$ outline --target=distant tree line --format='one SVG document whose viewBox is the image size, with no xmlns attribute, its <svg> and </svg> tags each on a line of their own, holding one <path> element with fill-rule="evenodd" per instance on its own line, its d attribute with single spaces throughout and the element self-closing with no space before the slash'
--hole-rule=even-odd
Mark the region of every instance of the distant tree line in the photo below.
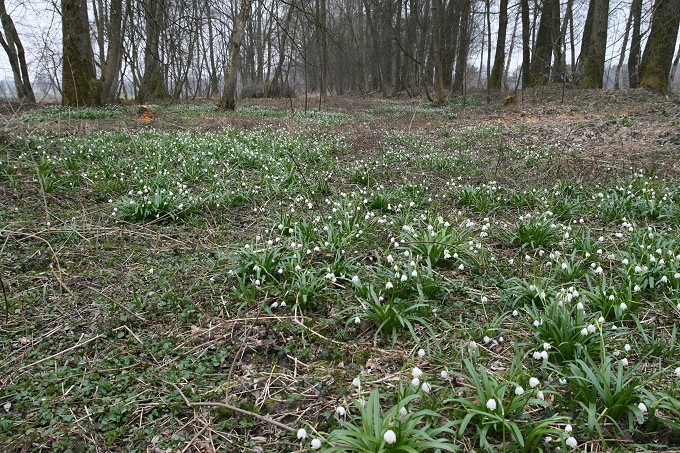
<svg viewBox="0 0 680 453">
<path fill-rule="evenodd" d="M 61 0 L 55 11 L 61 18 L 61 47 L 42 63 L 53 72 L 50 79 L 65 106 L 103 105 L 134 97 L 140 103 L 218 96 L 220 108 L 234 109 L 236 88 L 249 97 L 286 96 L 298 92 L 317 92 L 322 100 L 330 94 L 379 92 L 388 97 L 403 92 L 442 103 L 445 97 L 483 86 L 491 91 L 561 82 L 585 88 L 603 88 L 606 67 L 614 70 L 614 87 L 644 87 L 666 94 L 680 58 L 680 49 L 675 50 L 680 22 L 680 0 L 623 0 L 615 5 L 609 0 L 387 0 L 231 0 L 220 2 L 208 0 Z M 9 60 L 18 97 L 35 103 L 25 49 L 4 1 L 0 0 L 0 43 Z M 613 21 L 614 11 L 625 10 L 625 24 Z M 617 52 L 613 55 L 606 47 L 614 42 Z"/>
</svg>

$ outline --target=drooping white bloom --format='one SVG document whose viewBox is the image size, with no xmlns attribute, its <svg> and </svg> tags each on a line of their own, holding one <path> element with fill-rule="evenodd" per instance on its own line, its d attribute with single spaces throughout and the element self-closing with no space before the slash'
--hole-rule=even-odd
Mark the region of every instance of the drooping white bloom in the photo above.
<svg viewBox="0 0 680 453">
<path fill-rule="evenodd" d="M 358 284 L 360 281 L 359 277 L 356 275 L 354 275 L 351 280 L 353 284 Z"/>
<path fill-rule="evenodd" d="M 491 338 L 487 336 L 484 336 L 483 340 L 485 344 L 491 342 Z"/>
<path fill-rule="evenodd" d="M 572 425 L 568 424 L 564 428 L 566 432 L 571 433 L 573 430 Z"/>
<path fill-rule="evenodd" d="M 534 388 L 540 384 L 540 382 L 537 378 L 533 377 L 532 376 L 529 380 L 529 383 L 530 387 Z"/>
<path fill-rule="evenodd" d="M 447 379 L 448 377 L 448 372 L 446 370 L 442 370 L 440 374 L 440 377 L 443 379 Z"/>
<path fill-rule="evenodd" d="M 642 402 L 640 402 L 637 406 L 640 410 L 641 412 L 646 413 L 647 411 L 647 409 L 646 405 Z"/>
<path fill-rule="evenodd" d="M 495 399 L 491 398 L 493 399 L 489 399 L 486 403 L 486 406 L 489 410 L 494 411 L 495 411 L 497 407 L 497 403 Z"/>
<path fill-rule="evenodd" d="M 300 439 L 304 439 L 307 437 L 307 433 L 305 429 L 304 428 L 300 428 L 297 433 L 297 438 Z"/>
<path fill-rule="evenodd" d="M 621 365 L 626 366 L 628 366 L 628 359 L 626 358 L 624 358 L 620 360 Z"/>
<path fill-rule="evenodd" d="M 519 314 L 518 310 L 513 310 L 512 315 L 512 316 L 516 316 L 515 317 L 519 315 Z"/>
<path fill-rule="evenodd" d="M 412 374 L 413 377 L 416 378 L 420 377 L 423 373 L 418 367 L 414 367 L 411 374 Z"/>
<path fill-rule="evenodd" d="M 578 310 L 584 310 L 584 306 L 582 302 L 578 302 L 577 307 Z"/>
<path fill-rule="evenodd" d="M 515 394 L 518 396 L 522 396 L 520 395 L 524 394 L 524 390 L 521 386 L 517 386 L 515 389 Z"/>
<path fill-rule="evenodd" d="M 396 441 L 396 434 L 391 430 L 387 430 L 384 434 L 383 438 L 386 443 L 389 444 L 394 444 Z"/>
<path fill-rule="evenodd" d="M 541 400 L 545 400 L 545 397 L 543 391 L 539 390 L 536 395 L 537 398 Z"/>
<path fill-rule="evenodd" d="M 335 411 L 337 415 L 341 417 L 346 415 L 346 410 L 344 407 L 340 406 L 338 406 Z"/>
<path fill-rule="evenodd" d="M 630 352 L 631 348 L 632 347 L 628 344 L 626 344 L 624 345 L 624 349 L 626 352 Z"/>
<path fill-rule="evenodd" d="M 418 377 L 414 377 L 411 382 L 411 385 L 415 387 L 418 387 L 420 384 L 420 379 Z"/>
<path fill-rule="evenodd" d="M 545 350 L 544 350 L 540 352 L 540 355 L 542 359 L 547 360 L 548 358 L 548 352 Z"/>
<path fill-rule="evenodd" d="M 424 357 L 426 353 L 424 349 L 422 348 L 420 348 L 417 353 L 420 358 Z"/>
<path fill-rule="evenodd" d="M 424 382 L 421 388 L 424 392 L 429 394 L 431 390 L 431 386 L 428 382 Z"/>
<path fill-rule="evenodd" d="M 675 369 L 675 373 L 679 378 L 680 376 L 680 367 L 679 367 Z"/>
<path fill-rule="evenodd" d="M 392 289 L 393 287 L 393 286 L 392 282 L 390 282 L 388 281 L 385 286 L 386 286 L 386 289 Z"/>
<path fill-rule="evenodd" d="M 577 442 L 575 438 L 570 436 L 566 439 L 565 443 L 568 447 L 572 448 L 576 448 L 577 446 Z"/>
<path fill-rule="evenodd" d="M 541 353 L 539 351 L 535 351 L 533 354 L 533 358 L 536 360 L 540 360 L 541 358 Z M 586 333 L 587 335 L 587 332 Z"/>
<path fill-rule="evenodd" d="M 405 407 L 401 407 L 399 410 L 399 413 L 400 417 L 403 417 L 407 415 L 408 411 Z"/>
<path fill-rule="evenodd" d="M 599 322 L 597 323 L 603 323 L 605 322 L 605 318 L 601 316 L 600 316 L 597 321 Z"/>
<path fill-rule="evenodd" d="M 597 330 L 595 326 L 591 324 L 590 323 L 587 327 L 588 332 L 593 333 Z"/>
<path fill-rule="evenodd" d="M 359 316 L 356 316 L 354 320 L 355 325 L 356 324 L 360 324 L 361 322 L 361 320 Z"/>
<path fill-rule="evenodd" d="M 321 441 L 317 438 L 316 438 L 311 441 L 311 447 L 313 450 L 317 450 L 320 449 L 321 445 Z"/>
<path fill-rule="evenodd" d="M 360 385 L 360 379 L 359 377 L 355 377 L 352 381 L 352 385 L 355 387 L 359 387 Z"/>
<path fill-rule="evenodd" d="M 624 302 L 623 301 L 620 305 L 621 310 L 624 311 L 628 308 L 627 304 Z"/>
</svg>

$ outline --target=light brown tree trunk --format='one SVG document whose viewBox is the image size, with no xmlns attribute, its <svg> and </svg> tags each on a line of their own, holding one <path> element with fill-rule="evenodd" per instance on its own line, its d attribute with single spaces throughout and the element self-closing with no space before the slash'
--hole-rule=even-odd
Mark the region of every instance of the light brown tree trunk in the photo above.
<svg viewBox="0 0 680 453">
<path fill-rule="evenodd" d="M 116 99 L 116 94 L 122 62 L 123 32 L 122 34 L 123 0 L 111 0 L 110 10 L 107 53 L 101 73 L 101 104 L 113 103 Z"/>
<path fill-rule="evenodd" d="M 616 90 L 620 89 L 620 74 L 624 63 L 628 41 L 634 13 L 633 8 L 631 8 L 624 32 L 623 41 L 621 48 L 621 51 L 615 73 L 614 88 Z"/>
<path fill-rule="evenodd" d="M 668 90 L 668 83 L 680 22 L 680 0 L 657 0 L 654 7 L 650 34 L 643 54 L 640 69 L 641 78 L 640 86 L 665 94 Z"/>
<path fill-rule="evenodd" d="M 0 21 L 2 24 L 4 35 L 0 34 L 0 44 L 7 54 L 12 71 L 18 98 L 24 101 L 35 103 L 36 99 L 31 85 L 26 62 L 24 49 L 13 22 L 6 9 L 4 0 L 0 0 Z"/>
<path fill-rule="evenodd" d="M 95 66 L 89 27 L 87 4 L 84 0 L 61 0 L 63 60 L 62 67 L 62 105 L 72 107 L 92 106 L 100 104 L 99 83 L 96 77 Z"/>
<path fill-rule="evenodd" d="M 165 74 L 161 65 L 160 48 L 160 34 L 164 26 L 165 10 L 166 5 L 164 0 L 144 0 L 144 6 L 146 22 L 146 43 L 144 51 L 144 71 L 138 95 L 138 102 L 143 103 L 153 100 L 158 100 L 167 99 L 169 96 L 165 82 Z"/>
<path fill-rule="evenodd" d="M 235 100 L 238 76 L 238 68 L 240 49 L 243 40 L 245 29 L 245 24 L 249 17 L 252 0 L 243 0 L 239 14 L 234 23 L 233 28 L 230 45 L 229 68 L 225 75 L 225 85 L 223 94 L 217 107 L 222 110 L 235 110 L 236 106 Z"/>
<path fill-rule="evenodd" d="M 544 0 L 542 9 L 540 22 L 536 37 L 536 44 L 534 53 L 530 68 L 529 84 L 535 86 L 543 84 L 549 81 L 554 44 L 556 37 L 559 33 L 559 0 Z M 557 15 L 557 30 L 555 30 L 555 19 Z"/>
<path fill-rule="evenodd" d="M 462 0 L 463 4 L 461 11 L 460 22 L 458 55 L 456 60 L 454 81 L 452 85 L 452 92 L 455 93 L 465 94 L 466 86 L 466 77 L 468 61 L 468 56 L 470 44 L 470 38 L 469 34 L 470 24 L 470 18 L 471 0 Z"/>
</svg>

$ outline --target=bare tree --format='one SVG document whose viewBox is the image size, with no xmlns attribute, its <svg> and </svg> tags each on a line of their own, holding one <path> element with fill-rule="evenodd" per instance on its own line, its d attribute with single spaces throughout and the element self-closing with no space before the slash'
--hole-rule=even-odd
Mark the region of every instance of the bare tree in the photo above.
<svg viewBox="0 0 680 453">
<path fill-rule="evenodd" d="M 146 30 L 144 56 L 144 72 L 139 89 L 138 99 L 141 104 L 150 100 L 165 99 L 169 97 L 165 81 L 160 52 L 160 35 L 163 28 L 166 11 L 166 0 L 140 0 L 143 8 L 146 22 L 145 26 Z"/>
<path fill-rule="evenodd" d="M 589 43 L 589 49 L 584 62 L 584 72 L 579 84 L 580 88 L 603 88 L 603 83 L 607 36 L 607 31 L 609 11 L 609 0 L 590 0 L 593 5 L 593 13 L 592 28 Z"/>
<path fill-rule="evenodd" d="M 444 102 L 444 96 L 442 72 L 442 60 L 441 37 L 441 15 L 442 5 L 441 0 L 432 0 L 432 41 L 434 64 L 434 77 L 435 101 L 438 105 L 442 105 Z"/>
<path fill-rule="evenodd" d="M 25 101 L 34 103 L 36 99 L 31 84 L 27 67 L 24 49 L 14 24 L 11 18 L 7 12 L 4 0 L 0 0 L 0 20 L 4 32 L 4 36 L 0 32 L 0 44 L 7 54 L 12 71 L 18 98 Z"/>
<path fill-rule="evenodd" d="M 218 106 L 222 110 L 235 110 L 236 106 L 235 100 L 238 76 L 238 65 L 241 45 L 244 35 L 246 22 L 249 16 L 252 0 L 242 0 L 242 4 L 238 16 L 234 22 L 230 45 L 229 68 L 225 75 L 225 85 L 223 93 Z"/>
<path fill-rule="evenodd" d="M 502 85 L 502 78 L 504 67 L 505 54 L 506 52 L 505 47 L 508 19 L 508 0 L 500 0 L 499 13 L 498 34 L 494 59 L 493 68 L 492 67 L 489 83 L 489 87 L 493 89 L 500 89 Z"/>
<path fill-rule="evenodd" d="M 680 0 L 656 0 L 653 14 L 650 34 L 644 50 L 640 67 L 641 80 L 640 86 L 665 94 L 668 90 L 668 83 L 680 22 Z"/>
</svg>

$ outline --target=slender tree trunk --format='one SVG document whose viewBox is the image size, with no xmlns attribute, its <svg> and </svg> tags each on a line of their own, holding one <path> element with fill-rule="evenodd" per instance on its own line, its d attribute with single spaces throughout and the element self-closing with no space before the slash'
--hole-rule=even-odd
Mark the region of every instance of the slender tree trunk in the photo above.
<svg viewBox="0 0 680 453">
<path fill-rule="evenodd" d="M 456 0 L 449 0 L 445 9 L 446 20 L 443 28 L 447 33 L 440 33 L 443 45 L 442 58 L 442 70 L 443 86 L 450 87 L 452 83 L 455 57 L 458 44 L 458 33 L 460 22 L 460 2 Z"/>
<path fill-rule="evenodd" d="M 549 82 L 555 36 L 559 31 L 559 0 L 544 0 L 539 27 L 537 33 L 535 50 L 533 58 L 531 62 L 529 79 L 531 85 L 536 86 Z M 554 31 L 555 19 L 556 14 L 557 18 L 558 30 Z"/>
<path fill-rule="evenodd" d="M 229 69 L 225 75 L 225 85 L 223 94 L 217 107 L 223 110 L 235 110 L 236 106 L 235 100 L 238 75 L 238 65 L 241 46 L 245 30 L 245 25 L 250 13 L 251 4 L 252 0 L 243 0 L 239 14 L 234 24 L 231 39 L 230 46 Z"/>
<path fill-rule="evenodd" d="M 106 57 L 101 73 L 101 103 L 104 104 L 110 103 L 115 101 L 117 88 L 122 62 L 123 38 L 122 28 L 123 8 L 123 0 L 111 0 L 108 36 L 108 43 Z"/>
<path fill-rule="evenodd" d="M 31 85 L 26 62 L 24 49 L 14 24 L 6 9 L 4 0 L 0 0 L 0 21 L 2 25 L 4 33 L 4 38 L 0 33 L 0 44 L 7 54 L 12 71 L 18 98 L 24 101 L 35 103 L 36 99 Z"/>
<path fill-rule="evenodd" d="M 518 8 L 513 25 L 513 29 L 511 37 L 510 46 L 506 60 L 503 78 L 504 84 L 503 84 L 507 89 L 509 75 L 510 65 L 514 51 L 515 44 L 516 40 L 516 35 L 518 24 L 520 20 L 520 9 Z"/>
<path fill-rule="evenodd" d="M 452 87 L 452 92 L 456 93 L 465 94 L 466 86 L 466 77 L 468 61 L 468 56 L 470 44 L 470 38 L 469 34 L 470 26 L 470 20 L 471 0 L 462 0 L 463 4 L 461 9 L 459 39 L 459 48 L 458 55 L 456 59 L 456 63 L 454 81 Z"/>
<path fill-rule="evenodd" d="M 630 88 L 639 88 L 639 66 L 641 54 L 641 22 L 642 0 L 633 0 L 631 7 L 631 15 L 633 19 L 631 42 L 631 46 L 627 64 L 628 69 L 629 85 Z"/>
<path fill-rule="evenodd" d="M 326 27 L 327 15 L 326 0 L 316 0 L 316 23 L 317 43 L 318 65 L 318 78 L 320 99 L 323 100 L 327 98 L 327 81 L 328 77 L 327 72 L 327 60 L 328 56 L 327 41 L 327 31 Z"/>
<path fill-rule="evenodd" d="M 680 22 L 680 0 L 657 0 L 654 7 L 650 34 L 644 50 L 640 67 L 641 78 L 640 83 L 641 87 L 647 88 L 664 94 L 668 92 L 668 83 Z"/>
<path fill-rule="evenodd" d="M 609 8 L 609 0 L 590 0 L 595 3 L 593 15 L 592 29 L 590 47 L 585 65 L 583 77 L 579 84 L 580 88 L 603 88 L 603 83 L 606 49 Z"/>
<path fill-rule="evenodd" d="M 502 85 L 502 77 L 504 66 L 506 37 L 508 21 L 508 0 L 500 0 L 499 13 L 498 33 L 493 68 L 492 67 L 489 83 L 489 87 L 492 89 L 501 89 Z"/>
<path fill-rule="evenodd" d="M 520 4 L 522 25 L 522 47 L 523 55 L 521 71 L 522 73 L 522 86 L 526 87 L 531 85 L 531 76 L 530 72 L 531 62 L 531 28 L 530 21 L 529 0 L 520 0 Z"/>
<path fill-rule="evenodd" d="M 633 8 L 631 8 L 629 16 L 626 25 L 623 38 L 623 42 L 621 47 L 621 51 L 618 63 L 616 69 L 615 73 L 614 88 L 616 90 L 620 89 L 620 74 L 624 63 L 628 41 L 633 17 Z"/>
<path fill-rule="evenodd" d="M 434 63 L 434 77 L 435 101 L 437 105 L 442 105 L 444 102 L 444 96 L 442 72 L 441 30 L 441 13 L 442 7 L 441 0 L 432 0 L 432 40 Z"/>
<path fill-rule="evenodd" d="M 91 40 L 88 17 L 87 4 L 84 0 L 61 0 L 63 60 L 62 69 L 62 105 L 72 107 L 91 106 L 100 105 L 99 84 L 96 75 L 94 57 Z"/>
<path fill-rule="evenodd" d="M 672 90 L 676 76 L 677 71 L 679 63 L 680 63 L 680 46 L 679 44 L 678 49 L 676 55 L 671 68 L 671 72 L 669 80 L 669 89 Z"/>
</svg>

